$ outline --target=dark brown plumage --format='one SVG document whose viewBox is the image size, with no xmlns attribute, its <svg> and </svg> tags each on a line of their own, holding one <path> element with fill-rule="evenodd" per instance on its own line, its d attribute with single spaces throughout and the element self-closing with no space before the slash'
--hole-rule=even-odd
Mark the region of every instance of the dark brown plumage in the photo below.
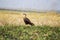
<svg viewBox="0 0 60 40">
<path fill-rule="evenodd" d="M 26 14 L 24 14 L 25 16 L 23 20 L 24 20 L 25 24 L 28 24 L 32 26 L 34 25 L 26 16 Z"/>
</svg>

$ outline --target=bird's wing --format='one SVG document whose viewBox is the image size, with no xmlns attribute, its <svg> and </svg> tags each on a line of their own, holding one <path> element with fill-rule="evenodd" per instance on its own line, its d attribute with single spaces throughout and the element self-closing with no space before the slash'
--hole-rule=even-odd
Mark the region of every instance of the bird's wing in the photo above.
<svg viewBox="0 0 60 40">
<path fill-rule="evenodd" d="M 24 19 L 24 20 L 30 23 L 32 22 L 27 18 Z"/>
<path fill-rule="evenodd" d="M 27 18 L 26 17 L 27 21 L 32 22 Z"/>
</svg>

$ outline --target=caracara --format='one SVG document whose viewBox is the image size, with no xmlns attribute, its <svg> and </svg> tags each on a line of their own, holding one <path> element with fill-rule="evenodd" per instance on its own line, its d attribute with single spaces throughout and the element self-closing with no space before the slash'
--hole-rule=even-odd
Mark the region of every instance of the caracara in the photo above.
<svg viewBox="0 0 60 40">
<path fill-rule="evenodd" d="M 28 24 L 32 26 L 34 25 L 26 16 L 28 15 L 24 14 L 22 14 L 26 17 L 23 18 L 25 24 L 27 25 Z"/>
</svg>

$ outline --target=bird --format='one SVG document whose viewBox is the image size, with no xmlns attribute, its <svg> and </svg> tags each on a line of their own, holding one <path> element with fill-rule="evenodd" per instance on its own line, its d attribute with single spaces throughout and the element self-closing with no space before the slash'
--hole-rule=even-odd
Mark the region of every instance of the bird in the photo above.
<svg viewBox="0 0 60 40">
<path fill-rule="evenodd" d="M 34 25 L 27 17 L 27 16 L 24 12 L 23 16 L 24 14 L 24 18 L 23 19 L 25 24 L 27 25 L 28 24 L 32 26 Z"/>
</svg>

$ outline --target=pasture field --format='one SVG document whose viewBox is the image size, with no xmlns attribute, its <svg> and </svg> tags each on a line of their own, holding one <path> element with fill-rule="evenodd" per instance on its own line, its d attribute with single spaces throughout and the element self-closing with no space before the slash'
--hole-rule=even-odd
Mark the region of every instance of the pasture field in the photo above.
<svg viewBox="0 0 60 40">
<path fill-rule="evenodd" d="M 56 27 L 44 26 L 29 26 L 23 25 L 17 26 L 9 25 L 11 26 L 7 25 L 6 25 L 4 26 L 0 26 L 0 40 L 60 40 L 60 27 Z"/>
<path fill-rule="evenodd" d="M 0 10 L 0 40 L 60 40 L 60 14 L 55 12 L 48 12 L 44 13 L 34 12 L 26 12 L 14 11 Z M 26 13 L 28 18 L 32 21 L 30 22 L 32 22 L 36 25 L 33 26 L 27 25 L 26 26 L 23 20 L 24 17 L 23 13 Z"/>
<path fill-rule="evenodd" d="M 18 25 L 16 26 L 21 25 L 25 25 L 23 20 L 24 16 L 23 13 L 26 13 L 28 18 L 32 21 L 30 22 L 32 22 L 36 25 L 45 25 L 56 26 L 60 26 L 60 13 L 52 12 L 41 13 L 37 12 L 27 12 L 15 11 L 2 10 L 0 10 L 0 25 L 6 25 L 4 24 L 14 25 Z"/>
</svg>

